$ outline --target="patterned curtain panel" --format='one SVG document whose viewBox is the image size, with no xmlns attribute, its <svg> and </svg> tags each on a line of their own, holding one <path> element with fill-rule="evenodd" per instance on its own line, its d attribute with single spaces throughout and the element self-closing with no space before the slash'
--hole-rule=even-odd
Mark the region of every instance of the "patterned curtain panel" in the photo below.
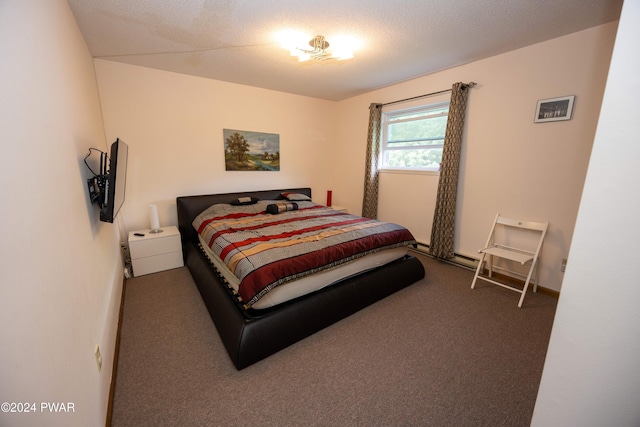
<svg viewBox="0 0 640 427">
<path fill-rule="evenodd" d="M 465 112 L 469 85 L 458 82 L 453 84 L 442 158 L 435 210 L 430 242 L 429 252 L 436 257 L 446 259 L 454 256 L 455 214 L 459 168 Z"/>
<path fill-rule="evenodd" d="M 381 127 L 381 118 L 382 104 L 372 103 L 369 108 L 370 113 L 367 142 L 366 163 L 365 169 L 364 192 L 362 208 L 362 217 L 377 219 L 378 196 L 379 182 L 379 173 L 378 169 L 380 149 Z"/>
</svg>

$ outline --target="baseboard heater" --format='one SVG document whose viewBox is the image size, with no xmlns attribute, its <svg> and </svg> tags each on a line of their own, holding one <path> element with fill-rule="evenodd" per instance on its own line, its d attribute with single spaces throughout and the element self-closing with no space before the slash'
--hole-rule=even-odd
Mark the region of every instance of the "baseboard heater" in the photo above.
<svg viewBox="0 0 640 427">
<path fill-rule="evenodd" d="M 441 259 L 442 261 L 451 263 L 475 271 L 478 265 L 478 259 L 455 253 L 453 257 L 448 259 Z M 417 246 L 410 249 L 421 254 L 436 258 L 429 253 L 429 245 L 421 242 L 417 242 Z"/>
<path fill-rule="evenodd" d="M 455 265 L 474 271 L 477 269 L 479 260 L 465 255 L 454 253 L 453 258 L 445 259 L 438 258 L 440 260 Z M 429 253 L 429 245 L 421 242 L 417 242 L 416 248 L 410 247 L 410 250 L 434 258 L 436 258 Z M 545 294 L 558 298 L 560 293 L 557 291 L 538 285 L 538 290 Z M 494 266 L 494 274 L 500 275 L 506 278 L 519 280 L 519 278 L 513 276 L 513 275 L 501 273 L 496 273 L 496 270 L 505 270 Z M 524 278 L 522 282 L 524 285 Z"/>
</svg>

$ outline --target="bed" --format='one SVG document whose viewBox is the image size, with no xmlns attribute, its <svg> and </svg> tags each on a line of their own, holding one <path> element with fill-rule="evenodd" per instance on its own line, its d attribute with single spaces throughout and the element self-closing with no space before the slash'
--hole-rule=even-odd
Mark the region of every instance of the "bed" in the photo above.
<svg viewBox="0 0 640 427">
<path fill-rule="evenodd" d="M 302 201 L 297 202 L 285 199 L 283 194 L 311 197 L 311 188 L 287 189 L 178 197 L 176 201 L 179 227 L 185 261 L 229 355 L 236 369 L 243 369 L 372 304 L 423 278 L 425 274 L 422 262 L 406 253 L 389 262 L 389 256 L 396 258 L 399 249 L 406 248 L 406 243 L 385 242 L 386 250 L 374 250 L 370 254 L 374 261 L 364 267 L 365 271 L 358 273 L 347 270 L 355 263 L 366 257 L 357 255 L 347 262 L 336 262 L 328 270 L 319 272 L 329 275 L 331 284 L 316 285 L 305 295 L 285 293 L 284 299 L 271 301 L 271 294 L 297 285 L 292 278 L 313 280 L 312 274 L 289 273 L 286 279 L 271 281 L 265 285 L 271 291 L 262 293 L 260 286 L 248 293 L 234 284 L 220 259 L 212 259 L 213 236 L 222 235 L 220 229 L 209 234 L 203 231 L 211 220 L 202 217 L 203 212 L 213 209 L 220 209 L 216 205 L 236 202 L 243 218 L 247 216 L 253 221 L 251 206 L 255 204 L 256 211 L 277 206 L 278 212 L 272 212 L 272 221 L 285 222 L 293 214 L 290 210 L 317 217 L 334 217 L 329 208 Z M 366 221 L 347 214 L 343 219 L 350 223 Z M 254 282 L 245 278 L 240 283 L 240 287 L 247 281 L 255 287 Z M 257 256 L 252 262 L 262 262 L 263 256 Z M 194 221 L 200 229 L 200 235 L 194 226 Z M 346 273 L 335 272 L 345 267 Z M 252 200 L 246 207 L 242 202 Z M 211 214 L 220 216 L 219 210 Z M 235 250 L 235 243 L 229 247 Z M 218 252 L 226 250 L 218 247 Z M 314 269 L 307 266 L 303 270 Z M 268 259 L 265 264 L 272 264 Z"/>
</svg>

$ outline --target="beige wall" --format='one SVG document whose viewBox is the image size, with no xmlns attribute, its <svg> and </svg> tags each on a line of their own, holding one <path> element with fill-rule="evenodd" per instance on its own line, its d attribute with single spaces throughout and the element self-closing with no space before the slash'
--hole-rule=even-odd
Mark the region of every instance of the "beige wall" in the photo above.
<svg viewBox="0 0 640 427">
<path fill-rule="evenodd" d="M 117 226 L 99 222 L 97 209 L 89 203 L 86 180 L 90 176 L 82 160 L 90 147 L 106 148 L 93 62 L 66 1 L 17 0 L 0 2 L 0 127 L 2 131 L 0 168 L 0 402 L 36 402 L 36 413 L 0 413 L 0 426 L 99 426 L 105 423 L 123 278 Z M 76 412 L 52 414 L 40 411 L 40 402 L 72 402 Z M 94 345 L 100 345 L 103 359 L 102 372 L 98 373 L 94 355 Z"/>
<path fill-rule="evenodd" d="M 360 212 L 364 169 L 364 159 L 369 103 L 388 102 L 449 88 L 456 81 L 475 81 L 479 85 L 470 90 L 461 164 L 455 252 L 477 258 L 477 249 L 483 247 L 492 221 L 497 212 L 534 220 L 550 220 L 550 226 L 541 261 L 541 285 L 559 291 L 564 276 L 560 269 L 562 259 L 567 258 L 596 126 L 617 24 L 611 23 L 392 86 L 338 103 L 336 132 L 339 149 L 335 157 L 334 197 L 337 204 L 347 206 L 352 212 Z M 437 184 L 437 175 L 387 174 L 381 176 L 379 219 L 399 222 L 409 227 L 420 240 L 428 244 Z M 569 121 L 535 124 L 533 120 L 537 99 L 576 95 L 573 119 Z"/>
<path fill-rule="evenodd" d="M 637 43 L 640 38 L 640 1 L 625 1 L 622 12 L 599 122 L 572 243 L 571 256 L 557 310 L 531 426 L 539 427 L 576 426 L 640 426 L 640 341 L 638 331 L 640 320 L 640 287 L 637 282 L 640 272 L 636 249 L 640 240 L 640 229 L 636 224 L 640 214 L 640 199 L 637 195 L 640 184 L 640 171 L 638 167 L 640 124 L 637 116 L 640 109 L 640 60 Z"/>
<path fill-rule="evenodd" d="M 175 204 L 175 196 L 251 190 L 284 188 L 292 186 L 310 186 L 317 201 L 324 202 L 324 195 L 332 180 L 331 163 L 334 150 L 334 103 L 317 99 L 206 79 L 102 60 L 95 61 L 107 137 L 109 141 L 121 138 L 129 145 L 129 165 L 125 203 L 121 211 L 121 217 L 127 231 L 148 228 L 147 204 L 158 204 L 161 225 L 173 225 L 177 223 Z M 281 172 L 225 172 L 223 128 L 280 134 Z"/>
</svg>

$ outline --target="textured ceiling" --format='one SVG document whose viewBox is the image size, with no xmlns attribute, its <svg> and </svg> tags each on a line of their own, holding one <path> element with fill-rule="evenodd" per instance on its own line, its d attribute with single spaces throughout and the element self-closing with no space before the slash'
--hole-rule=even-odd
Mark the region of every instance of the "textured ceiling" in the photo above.
<svg viewBox="0 0 640 427">
<path fill-rule="evenodd" d="M 488 57 L 619 19 L 622 0 L 328 0 L 322 2 L 302 0 L 67 0 L 93 57 L 330 100 L 340 100 L 406 80 Z M 359 39 L 362 45 L 352 60 L 299 63 L 275 41 L 276 32 L 286 28 L 306 32 L 311 37 L 320 33 L 330 41 L 341 34 L 348 34 Z"/>
</svg>

